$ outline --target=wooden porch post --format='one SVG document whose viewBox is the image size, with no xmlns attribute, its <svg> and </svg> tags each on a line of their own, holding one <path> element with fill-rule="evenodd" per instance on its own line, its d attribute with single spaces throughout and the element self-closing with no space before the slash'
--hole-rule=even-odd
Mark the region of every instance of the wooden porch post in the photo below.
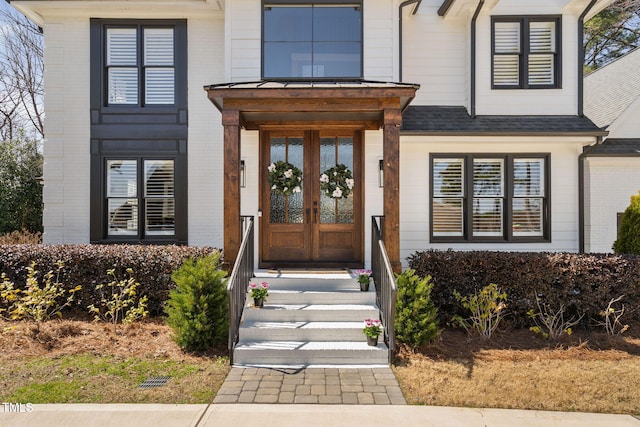
<svg viewBox="0 0 640 427">
<path fill-rule="evenodd" d="M 402 116 L 399 108 L 394 108 L 390 109 L 384 109 L 384 135 L 383 146 L 384 168 L 384 227 L 382 232 L 384 241 L 392 267 L 395 272 L 400 273 L 402 269 L 400 258 L 400 209 L 399 186 L 400 181 L 399 176 L 399 142 L 400 128 L 402 121 Z"/>
<path fill-rule="evenodd" d="M 241 206 L 240 199 L 240 115 L 239 110 L 225 110 L 222 111 L 222 123 L 224 127 L 224 249 L 224 261 L 231 270 L 239 251 L 242 237 L 240 211 Z"/>
</svg>

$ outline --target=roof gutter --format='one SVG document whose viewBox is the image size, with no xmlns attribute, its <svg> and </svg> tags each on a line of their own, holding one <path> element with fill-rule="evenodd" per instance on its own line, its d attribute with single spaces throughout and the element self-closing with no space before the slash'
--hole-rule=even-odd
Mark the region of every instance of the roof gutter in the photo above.
<svg viewBox="0 0 640 427">
<path fill-rule="evenodd" d="M 598 1 L 599 0 L 592 0 L 590 2 L 580 16 L 578 22 L 578 41 L 579 45 L 578 54 L 578 83 L 577 94 L 578 98 L 577 100 L 578 106 L 577 110 L 578 116 L 584 116 L 584 63 L 585 57 L 584 40 L 584 20 L 586 15 L 588 14 Z"/>
<path fill-rule="evenodd" d="M 450 8 L 453 4 L 455 0 L 445 0 L 438 10 L 437 12 L 439 16 L 443 17 L 446 15 Z"/>
<path fill-rule="evenodd" d="M 471 76 L 470 91 L 470 114 L 471 118 L 476 118 L 476 24 L 477 18 L 484 4 L 484 0 L 480 0 L 477 6 L 474 14 L 471 21 L 471 57 L 470 72 Z"/>
<path fill-rule="evenodd" d="M 399 6 L 399 82 L 403 82 L 403 54 L 402 56 L 403 48 L 403 9 L 407 6 L 414 4 L 415 5 L 412 11 L 412 15 L 415 15 L 417 12 L 422 0 L 407 0 L 402 2 Z"/>
<path fill-rule="evenodd" d="M 603 142 L 603 136 L 598 136 L 595 144 L 586 148 L 578 157 L 578 194 L 579 200 L 578 204 L 579 212 L 579 226 L 578 247 L 579 253 L 585 253 L 585 195 L 585 184 L 584 180 L 585 176 L 585 158 L 598 146 Z"/>
</svg>

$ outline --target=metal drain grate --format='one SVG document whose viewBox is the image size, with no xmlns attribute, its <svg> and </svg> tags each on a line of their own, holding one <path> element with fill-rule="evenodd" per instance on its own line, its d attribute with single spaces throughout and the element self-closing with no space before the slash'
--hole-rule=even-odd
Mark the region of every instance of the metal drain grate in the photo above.
<svg viewBox="0 0 640 427">
<path fill-rule="evenodd" d="M 148 378 L 139 385 L 138 388 L 148 389 L 149 388 L 155 388 L 159 387 L 164 386 L 171 377 L 169 376 L 161 376 L 157 377 L 154 377 Z"/>
</svg>

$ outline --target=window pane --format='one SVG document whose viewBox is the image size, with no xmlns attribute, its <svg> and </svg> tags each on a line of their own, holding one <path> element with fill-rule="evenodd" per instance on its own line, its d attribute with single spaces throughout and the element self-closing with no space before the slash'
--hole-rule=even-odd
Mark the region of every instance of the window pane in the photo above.
<svg viewBox="0 0 640 427">
<path fill-rule="evenodd" d="M 313 77 L 359 77 L 361 73 L 360 67 L 361 49 L 361 44 L 358 42 L 354 43 L 334 42 L 325 42 L 321 43 L 314 43 L 313 48 Z"/>
<path fill-rule="evenodd" d="M 460 158 L 454 158 L 450 159 L 433 159 L 433 191 L 432 212 L 433 236 L 462 236 L 464 230 L 463 205 L 464 185 L 464 159 Z"/>
<path fill-rule="evenodd" d="M 537 54 L 535 55 L 529 55 L 528 60 L 528 83 L 531 85 L 554 85 L 554 55 L 543 55 Z"/>
<path fill-rule="evenodd" d="M 361 9 L 358 5 L 338 6 L 313 5 L 296 7 L 282 6 L 267 6 L 264 10 L 263 78 L 300 78 L 361 77 L 362 49 L 362 22 Z"/>
<path fill-rule="evenodd" d="M 108 200 L 108 215 L 109 219 L 108 228 L 108 235 L 138 235 L 138 212 L 137 199 L 112 198 Z"/>
<path fill-rule="evenodd" d="M 434 196 L 456 196 L 461 197 L 463 194 L 463 171 L 464 159 L 433 159 L 433 190 Z"/>
<path fill-rule="evenodd" d="M 493 85 L 519 85 L 520 81 L 519 76 L 519 55 L 494 55 Z"/>
<path fill-rule="evenodd" d="M 167 66 L 174 66 L 174 42 L 173 29 L 169 28 L 146 28 L 144 31 L 144 64 L 148 66 L 152 65 Z"/>
<path fill-rule="evenodd" d="M 264 42 L 264 78 L 277 77 L 313 77 L 312 62 L 312 42 Z"/>
<path fill-rule="evenodd" d="M 538 196 L 542 197 L 544 194 L 544 159 L 514 159 L 513 163 L 514 169 L 514 197 L 531 196 Z"/>
<path fill-rule="evenodd" d="M 110 68 L 108 71 L 108 104 L 138 104 L 138 68 Z"/>
<path fill-rule="evenodd" d="M 281 41 L 312 41 L 312 8 L 308 6 L 298 7 L 286 7 L 270 6 L 265 8 L 264 15 L 264 39 L 266 42 Z"/>
<path fill-rule="evenodd" d="M 145 104 L 173 104 L 175 100 L 174 99 L 175 73 L 173 68 L 149 68 L 145 70 Z"/>
<path fill-rule="evenodd" d="M 175 226 L 174 177 L 174 162 L 171 160 L 144 160 L 145 200 L 145 233 L 148 235 L 174 235 Z"/>
<path fill-rule="evenodd" d="M 495 42 L 494 51 L 497 53 L 521 53 L 521 43 L 520 45 L 521 37 L 520 30 L 521 26 L 520 22 L 496 22 L 495 25 L 494 44 Z"/>
<path fill-rule="evenodd" d="M 314 6 L 313 11 L 313 40 L 317 42 L 322 41 L 338 41 L 342 42 L 351 41 L 359 42 L 361 39 L 361 13 L 360 8 L 355 6 L 337 7 L 328 7 Z"/>
<path fill-rule="evenodd" d="M 473 236 L 503 236 L 503 198 L 473 198 Z"/>
<path fill-rule="evenodd" d="M 512 228 L 514 236 L 543 236 L 543 200 L 539 198 L 515 198 L 513 201 L 513 226 Z"/>
<path fill-rule="evenodd" d="M 145 160 L 144 164 L 145 182 L 145 197 L 157 197 L 174 196 L 174 164 L 173 160 Z"/>
<path fill-rule="evenodd" d="M 501 159 L 473 159 L 473 193 L 475 197 L 494 196 L 502 196 L 504 193 L 504 180 L 503 165 L 504 161 Z"/>
<path fill-rule="evenodd" d="M 137 197 L 137 164 L 135 160 L 107 160 L 107 197 Z"/>
<path fill-rule="evenodd" d="M 106 37 L 107 47 L 107 52 L 106 65 L 110 66 L 119 65 L 137 66 L 137 36 L 135 28 L 108 28 Z"/>
<path fill-rule="evenodd" d="M 555 40 L 555 24 L 554 20 L 549 22 L 530 22 L 530 28 L 529 41 L 530 47 L 529 49 L 531 53 L 556 53 Z"/>
<path fill-rule="evenodd" d="M 433 233 L 434 236 L 463 236 L 463 211 L 462 198 L 434 198 L 432 207 Z"/>
<path fill-rule="evenodd" d="M 343 164 L 353 173 L 353 138 L 347 137 L 324 137 L 320 139 L 320 173 L 339 164 Z M 320 222 L 324 224 L 334 224 L 332 223 L 346 224 L 353 223 L 354 219 L 353 193 L 346 198 L 336 199 L 326 195 L 323 191 L 320 190 Z"/>
<path fill-rule="evenodd" d="M 271 190 L 270 201 L 270 223 L 303 223 L 304 219 L 303 214 L 303 191 L 287 196 L 283 196 Z M 295 137 L 282 137 L 278 138 L 271 138 L 270 158 L 272 163 L 282 161 L 290 163 L 303 171 L 303 167 L 304 139 Z M 301 182 L 301 189 L 303 190 L 304 182 Z"/>
</svg>

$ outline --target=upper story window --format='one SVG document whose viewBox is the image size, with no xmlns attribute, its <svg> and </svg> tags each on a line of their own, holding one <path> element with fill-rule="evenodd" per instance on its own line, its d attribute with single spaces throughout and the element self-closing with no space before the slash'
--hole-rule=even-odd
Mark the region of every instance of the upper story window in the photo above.
<svg viewBox="0 0 640 427">
<path fill-rule="evenodd" d="M 134 106 L 155 105 L 175 105 L 176 74 L 175 69 L 175 40 L 173 27 L 163 27 L 139 25 L 128 26 L 106 27 L 105 40 L 105 49 L 106 99 L 108 105 L 130 105 Z"/>
<path fill-rule="evenodd" d="M 283 1 L 265 1 L 263 20 L 263 78 L 360 78 L 362 74 L 362 9 L 360 1 L 346 4 L 332 4 L 320 1 L 293 4 Z"/>
<path fill-rule="evenodd" d="M 503 88 L 510 89 L 559 88 L 561 84 L 560 49 L 561 17 L 493 17 L 492 22 L 492 88 L 497 89 Z"/>
<path fill-rule="evenodd" d="M 548 155 L 524 154 L 512 154 L 468 155 L 453 154 L 431 156 L 431 241 L 436 242 L 452 242 L 549 241 L 550 232 Z"/>
</svg>

